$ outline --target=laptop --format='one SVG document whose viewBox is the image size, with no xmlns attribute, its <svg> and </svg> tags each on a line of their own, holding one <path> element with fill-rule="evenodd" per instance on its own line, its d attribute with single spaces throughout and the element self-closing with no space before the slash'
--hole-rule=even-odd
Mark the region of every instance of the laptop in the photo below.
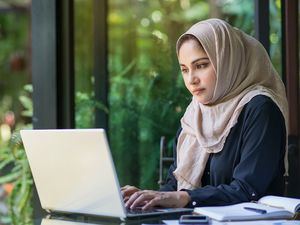
<svg viewBox="0 0 300 225">
<path fill-rule="evenodd" d="M 163 208 L 155 209 L 150 212 L 128 212 L 124 204 L 114 164 L 104 129 L 55 129 L 51 130 L 21 130 L 21 136 L 41 204 L 42 208 L 49 213 L 55 212 L 62 213 L 70 213 L 119 218 L 123 220 L 130 218 L 145 216 L 151 216 L 174 213 L 187 213 L 192 211 L 192 209 L 182 208 Z"/>
</svg>

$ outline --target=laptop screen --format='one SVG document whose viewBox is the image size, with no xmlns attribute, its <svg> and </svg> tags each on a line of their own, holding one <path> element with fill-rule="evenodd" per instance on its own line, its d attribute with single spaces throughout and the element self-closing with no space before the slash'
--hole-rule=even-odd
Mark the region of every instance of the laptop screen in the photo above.
<svg viewBox="0 0 300 225">
<path fill-rule="evenodd" d="M 104 129 L 60 129 L 58 130 L 22 130 L 21 135 L 29 163 L 41 203 L 42 207 L 46 210 L 62 212 L 78 213 L 125 218 L 125 210 L 115 169 Z"/>
</svg>

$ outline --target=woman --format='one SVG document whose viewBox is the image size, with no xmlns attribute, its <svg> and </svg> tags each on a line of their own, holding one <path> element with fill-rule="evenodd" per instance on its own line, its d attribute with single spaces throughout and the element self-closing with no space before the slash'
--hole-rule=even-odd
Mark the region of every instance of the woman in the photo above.
<svg viewBox="0 0 300 225">
<path fill-rule="evenodd" d="M 185 85 L 193 96 L 192 100 L 181 120 L 181 128 L 177 137 L 176 162 L 170 168 L 166 184 L 160 191 L 140 190 L 136 187 L 128 186 L 123 187 L 122 191 L 126 207 L 133 208 L 140 206 L 145 210 L 154 206 L 171 207 L 193 207 L 213 205 L 225 205 L 248 201 L 256 200 L 267 194 L 282 195 L 284 186 L 283 177 L 285 171 L 284 164 L 286 144 L 288 106 L 284 86 L 272 65 L 266 52 L 258 41 L 220 19 L 210 19 L 194 25 L 177 40 L 177 54 Z"/>
</svg>

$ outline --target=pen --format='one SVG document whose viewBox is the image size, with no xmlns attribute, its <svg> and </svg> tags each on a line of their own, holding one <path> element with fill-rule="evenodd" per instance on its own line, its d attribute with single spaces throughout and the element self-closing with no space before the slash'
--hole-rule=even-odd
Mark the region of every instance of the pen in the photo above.
<svg viewBox="0 0 300 225">
<path fill-rule="evenodd" d="M 249 207 L 244 207 L 245 210 L 253 211 L 261 214 L 265 214 L 268 212 L 266 210 L 262 209 L 255 208 Z"/>
</svg>

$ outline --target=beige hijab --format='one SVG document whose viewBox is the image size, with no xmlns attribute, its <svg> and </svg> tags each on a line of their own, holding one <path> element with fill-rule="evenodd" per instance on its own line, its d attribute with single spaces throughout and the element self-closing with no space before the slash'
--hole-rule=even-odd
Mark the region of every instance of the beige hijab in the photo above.
<svg viewBox="0 0 300 225">
<path fill-rule="evenodd" d="M 177 150 L 177 169 L 173 172 L 178 182 L 178 190 L 183 189 L 193 189 L 201 187 L 201 179 L 210 153 L 217 153 L 222 151 L 225 142 L 230 130 L 237 122 L 237 120 L 244 106 L 254 97 L 258 95 L 264 95 L 270 97 L 279 107 L 284 117 L 287 130 L 288 118 L 288 105 L 284 85 L 273 67 L 268 55 L 262 45 L 255 39 L 241 31 L 233 27 L 224 21 L 219 19 L 209 19 L 198 23 L 194 25 L 178 39 L 178 41 L 186 34 L 190 34 L 194 36 L 199 40 L 207 54 L 215 70 L 217 78 L 214 94 L 209 105 L 203 105 L 193 98 L 181 120 L 182 131 L 178 139 Z M 177 41 L 177 54 L 179 49 Z"/>
</svg>

